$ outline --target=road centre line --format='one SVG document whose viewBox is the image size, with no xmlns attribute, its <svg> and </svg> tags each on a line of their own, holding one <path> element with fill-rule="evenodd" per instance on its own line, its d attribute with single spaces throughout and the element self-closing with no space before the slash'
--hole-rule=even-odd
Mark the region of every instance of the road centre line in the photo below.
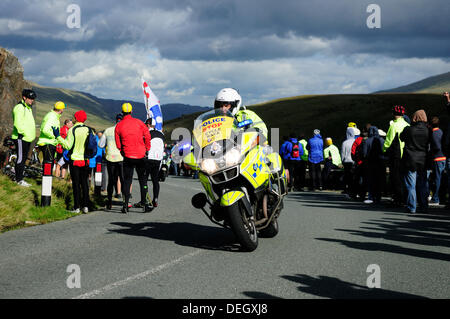
<svg viewBox="0 0 450 319">
<path fill-rule="evenodd" d="M 129 277 L 125 279 L 108 285 L 102 288 L 83 294 L 71 299 L 88 299 L 105 293 L 121 286 L 125 285 L 129 283 L 155 274 L 161 271 L 171 267 L 182 262 L 199 254 L 205 251 L 198 249 L 193 252 L 156 267 L 144 272 Z"/>
</svg>

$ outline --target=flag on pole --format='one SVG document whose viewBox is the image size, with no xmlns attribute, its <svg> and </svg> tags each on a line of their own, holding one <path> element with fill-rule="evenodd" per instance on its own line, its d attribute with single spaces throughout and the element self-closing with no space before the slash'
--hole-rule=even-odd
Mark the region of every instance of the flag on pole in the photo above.
<svg viewBox="0 0 450 319">
<path fill-rule="evenodd" d="M 147 119 L 152 117 L 152 124 L 155 125 L 155 129 L 161 131 L 162 129 L 163 120 L 160 102 L 157 96 L 153 92 L 150 88 L 146 81 L 142 78 L 142 85 L 144 93 L 144 97 L 147 114 Z"/>
</svg>

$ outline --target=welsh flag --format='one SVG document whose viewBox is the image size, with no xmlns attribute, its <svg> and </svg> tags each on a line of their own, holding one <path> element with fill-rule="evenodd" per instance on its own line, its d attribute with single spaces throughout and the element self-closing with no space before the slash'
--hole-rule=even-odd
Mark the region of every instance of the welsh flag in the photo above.
<svg viewBox="0 0 450 319">
<path fill-rule="evenodd" d="M 162 131 L 163 118 L 159 99 L 153 92 L 147 83 L 143 78 L 142 80 L 142 84 L 144 95 L 145 104 L 147 113 L 147 119 L 152 117 L 152 124 L 155 125 L 155 129 Z"/>
</svg>

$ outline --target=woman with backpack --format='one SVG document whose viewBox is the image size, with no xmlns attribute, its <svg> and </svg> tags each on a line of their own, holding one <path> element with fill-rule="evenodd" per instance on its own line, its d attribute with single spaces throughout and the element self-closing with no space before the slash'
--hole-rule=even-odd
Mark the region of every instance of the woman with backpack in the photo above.
<svg viewBox="0 0 450 319">
<path fill-rule="evenodd" d="M 284 156 L 283 156 L 286 160 L 287 164 L 287 168 L 290 176 L 288 184 L 288 191 L 292 191 L 293 187 L 299 188 L 299 165 L 301 161 L 301 157 L 303 154 L 303 147 L 296 138 L 294 133 L 290 133 L 290 138 L 286 146 Z"/>
</svg>

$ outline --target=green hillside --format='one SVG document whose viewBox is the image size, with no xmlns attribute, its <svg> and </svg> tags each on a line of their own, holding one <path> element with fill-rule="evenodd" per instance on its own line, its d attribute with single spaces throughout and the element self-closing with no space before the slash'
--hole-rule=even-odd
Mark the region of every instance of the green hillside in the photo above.
<svg viewBox="0 0 450 319">
<path fill-rule="evenodd" d="M 443 94 L 441 93 L 450 90 L 450 71 L 436 76 L 429 77 L 420 81 L 396 88 L 377 92 L 378 93 L 395 93 L 393 92 L 402 93 L 412 92 L 419 93 L 432 93 Z"/>
<path fill-rule="evenodd" d="M 443 105 L 442 97 L 437 94 L 351 94 L 349 95 L 313 95 L 301 96 L 279 99 L 260 104 L 248 106 L 248 109 L 255 111 L 265 122 L 269 128 L 279 128 L 281 137 L 292 132 L 299 134 L 304 133 L 308 137 L 312 137 L 314 128 L 320 129 L 322 137 L 332 137 L 335 143 L 341 143 L 345 138 L 347 123 L 351 121 L 356 123 L 361 128 L 368 122 L 387 132 L 391 118 L 391 110 L 393 105 L 400 104 L 406 106 L 407 114 L 410 118 L 417 109 L 424 109 L 428 116 L 439 116 L 443 121 L 447 121 L 447 115 Z M 197 113 L 174 120 L 165 123 L 166 136 L 170 139 L 173 128 L 182 127 L 192 129 L 194 119 L 199 115 Z"/>
<path fill-rule="evenodd" d="M 98 130 L 102 130 L 113 125 L 113 123 L 104 109 L 101 104 L 80 92 L 62 89 L 44 87 L 33 83 L 32 85 L 38 97 L 36 101 L 36 124 L 39 126 L 46 113 L 50 111 L 55 103 L 60 100 L 65 102 L 66 108 L 61 117 L 61 125 L 66 118 L 73 118 L 74 113 L 81 109 L 87 112 L 87 118 L 86 125 L 90 126 Z"/>
</svg>

